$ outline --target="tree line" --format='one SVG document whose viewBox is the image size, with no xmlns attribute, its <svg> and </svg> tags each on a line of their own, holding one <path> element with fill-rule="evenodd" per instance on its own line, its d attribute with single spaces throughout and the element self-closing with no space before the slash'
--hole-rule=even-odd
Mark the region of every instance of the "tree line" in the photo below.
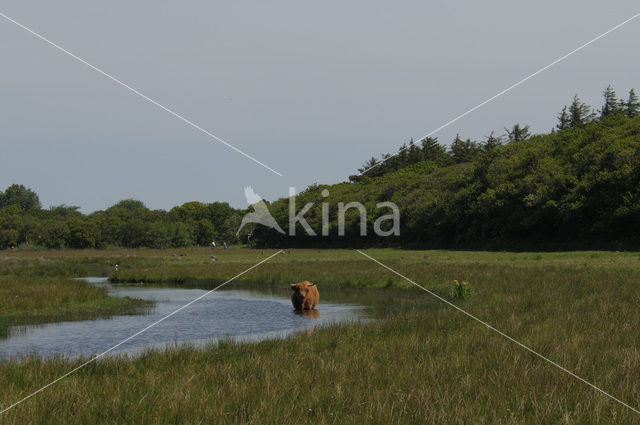
<svg viewBox="0 0 640 425">
<path fill-rule="evenodd" d="M 208 245 L 212 241 L 236 243 L 235 231 L 243 214 L 240 210 L 232 208 L 228 203 L 216 202 L 207 204 L 199 202 L 187 202 L 168 211 L 148 209 L 141 201 L 130 199 L 123 200 L 103 211 L 99 211 L 86 215 L 79 212 L 79 207 L 63 205 L 42 209 L 38 196 L 34 191 L 22 185 L 15 184 L 8 187 L 4 192 L 0 192 L 0 250 L 15 247 L 41 246 L 47 248 L 103 248 L 111 246 L 134 248 L 142 247 L 159 248 L 170 248 Z"/>
<path fill-rule="evenodd" d="M 259 247 L 330 246 L 352 247 L 361 245 L 445 247 L 501 247 L 552 248 L 560 246 L 587 247 L 637 246 L 640 240 L 634 231 L 640 222 L 640 102 L 634 89 L 622 101 L 610 85 L 603 92 L 603 105 L 597 110 L 582 102 L 577 95 L 557 114 L 557 126 L 547 134 L 531 134 L 529 126 L 516 124 L 499 136 L 492 133 L 480 141 L 456 137 L 448 148 L 431 138 L 403 145 L 396 154 L 369 159 L 348 182 L 332 185 L 314 184 L 297 195 L 298 210 L 308 203 L 314 203 L 304 217 L 316 234 L 322 234 L 323 207 L 329 206 L 328 236 L 309 236 L 299 228 L 295 236 L 289 236 L 289 199 L 283 198 L 267 204 L 272 215 L 284 230 L 285 235 L 255 223 L 245 227 L 237 239 L 235 233 L 246 210 L 234 209 L 227 203 L 189 202 L 168 211 L 148 209 L 142 202 L 131 199 L 123 200 L 104 210 L 85 215 L 77 207 L 61 205 L 43 209 L 36 193 L 21 185 L 12 185 L 0 194 L 0 249 L 21 246 L 40 246 L 48 248 L 99 248 L 112 246 L 165 248 L 207 245 L 211 240 L 248 243 Z M 400 208 L 400 236 L 379 237 L 371 232 L 378 213 L 377 204 L 389 201 Z M 365 238 L 360 236 L 360 214 L 351 209 L 345 216 L 345 236 L 338 235 L 337 203 L 361 202 L 367 210 L 366 227 L 370 230 Z"/>
<path fill-rule="evenodd" d="M 482 141 L 463 140 L 458 135 L 448 149 L 432 137 L 402 146 L 395 155 L 388 154 L 366 161 L 349 182 L 333 185 L 313 185 L 297 196 L 297 205 L 315 202 L 305 217 L 312 228 L 320 235 L 323 202 L 328 203 L 330 212 L 329 237 L 309 237 L 300 229 L 294 238 L 260 226 L 255 228 L 252 237 L 255 244 L 261 246 L 318 246 L 389 245 L 443 247 L 502 247 L 549 248 L 566 246 L 577 247 L 605 247 L 637 245 L 640 239 L 634 231 L 640 222 L 640 105 L 635 90 L 630 91 L 626 100 L 620 100 L 611 86 L 603 91 L 604 103 L 597 111 L 576 97 L 560 111 L 556 127 L 547 134 L 532 135 L 528 126 L 514 125 L 501 137 L 492 133 Z M 337 236 L 337 204 L 359 201 L 367 208 L 367 228 L 373 229 L 377 202 L 393 201 L 401 211 L 401 233 L 399 237 L 378 238 L 370 232 L 366 238 L 359 237 L 360 219 L 356 211 L 346 219 L 346 236 Z M 270 211 L 288 234 L 288 199 L 280 199 L 271 204 Z M 326 188 L 330 196 L 321 195 Z"/>
<path fill-rule="evenodd" d="M 428 137 L 415 144 L 412 138 L 409 143 L 401 145 L 395 154 L 388 153 L 384 154 L 379 158 L 373 157 L 367 161 L 357 170 L 359 174 L 349 176 L 349 180 L 355 182 L 360 181 L 368 177 L 378 177 L 401 168 L 423 161 L 430 161 L 440 166 L 444 166 L 474 161 L 483 155 L 507 143 L 524 141 L 531 137 L 530 126 L 517 123 L 510 129 L 504 127 L 505 133 L 497 137 L 493 131 L 482 141 L 473 141 L 469 138 L 463 139 L 457 134 L 450 145 L 449 149 L 438 143 L 437 138 Z M 569 105 L 565 105 L 557 117 L 558 123 L 552 132 L 570 128 L 581 128 L 598 121 L 609 116 L 620 115 L 632 118 L 637 117 L 640 113 L 640 101 L 634 89 L 629 90 L 627 100 L 619 99 L 614 89 L 610 85 L 603 91 L 604 103 L 598 111 L 581 101 L 576 93 Z"/>
</svg>

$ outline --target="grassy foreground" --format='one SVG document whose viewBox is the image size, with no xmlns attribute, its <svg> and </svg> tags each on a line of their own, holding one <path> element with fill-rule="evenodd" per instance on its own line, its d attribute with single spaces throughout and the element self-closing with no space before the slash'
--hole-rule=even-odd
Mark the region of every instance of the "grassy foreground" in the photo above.
<svg viewBox="0 0 640 425">
<path fill-rule="evenodd" d="M 640 416 L 450 307 L 436 301 L 423 291 L 407 287 L 405 291 L 416 299 L 410 311 L 389 314 L 385 320 L 361 324 L 339 325 L 274 341 L 251 344 L 224 343 L 204 349 L 180 348 L 150 352 L 134 359 L 104 359 L 83 369 L 1 416 L 0 423 L 362 423 L 543 424 L 640 423 Z M 441 295 L 447 295 L 452 279 L 471 281 L 477 295 L 456 304 L 635 408 L 640 408 L 640 308 L 640 258 L 639 254 L 598 252 L 543 254 L 371 250 L 367 253 Z M 208 250 L 174 251 L 121 251 L 12 254 L 14 271 L 26 264 L 59 270 L 90 264 L 114 272 L 112 265 L 119 264 L 118 280 L 165 275 L 165 282 L 208 285 L 233 276 L 272 252 L 241 250 L 215 252 L 218 261 L 211 261 Z M 393 294 L 407 286 L 376 264 L 352 251 L 297 251 L 281 255 L 244 276 L 239 285 L 285 285 L 291 281 L 314 280 L 322 287 L 348 287 L 365 295 L 373 288 Z M 29 359 L 0 362 L 0 406 L 7 406 L 77 366 L 81 361 Z"/>
</svg>

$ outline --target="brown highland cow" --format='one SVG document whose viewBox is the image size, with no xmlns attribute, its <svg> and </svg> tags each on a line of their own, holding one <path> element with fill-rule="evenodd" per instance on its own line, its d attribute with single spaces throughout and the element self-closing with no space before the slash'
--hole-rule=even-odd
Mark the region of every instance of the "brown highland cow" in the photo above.
<svg viewBox="0 0 640 425">
<path fill-rule="evenodd" d="M 291 298 L 293 306 L 295 310 L 313 310 L 318 303 L 319 299 L 319 293 L 315 284 L 307 281 L 289 285 L 294 292 Z"/>
</svg>

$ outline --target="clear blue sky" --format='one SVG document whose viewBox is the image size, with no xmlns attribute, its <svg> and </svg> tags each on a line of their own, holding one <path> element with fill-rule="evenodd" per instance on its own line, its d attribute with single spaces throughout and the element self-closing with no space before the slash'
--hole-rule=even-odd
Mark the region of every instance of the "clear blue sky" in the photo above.
<svg viewBox="0 0 640 425">
<path fill-rule="evenodd" d="M 139 198 L 150 207 L 167 209 L 187 201 L 227 201 L 237 207 L 246 207 L 242 188 L 248 184 L 269 201 L 287 195 L 287 187 L 343 181 L 370 156 L 393 151 L 403 142 L 420 137 L 506 87 L 640 11 L 637 1 L 514 1 L 408 2 L 354 1 L 295 2 L 127 1 L 91 2 L 72 0 L 62 2 L 3 0 L 0 10 L 283 173 L 278 177 L 129 92 L 10 23 L 0 18 L 0 190 L 12 183 L 23 183 L 38 192 L 44 207 L 63 203 L 81 206 L 84 213 L 105 208 L 124 198 Z M 534 132 L 547 132 L 555 125 L 555 114 L 577 93 L 596 108 L 601 105 L 601 90 L 611 83 L 621 96 L 632 87 L 640 89 L 640 58 L 637 54 L 640 26 L 639 18 L 436 135 L 448 145 L 456 133 L 477 139 L 516 123 L 530 124 Z"/>
</svg>

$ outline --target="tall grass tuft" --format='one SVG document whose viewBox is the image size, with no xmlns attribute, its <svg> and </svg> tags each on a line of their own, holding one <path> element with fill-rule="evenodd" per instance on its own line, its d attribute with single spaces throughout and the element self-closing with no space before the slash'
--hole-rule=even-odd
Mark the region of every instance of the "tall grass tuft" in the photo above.
<svg viewBox="0 0 640 425">
<path fill-rule="evenodd" d="M 471 284 L 465 281 L 459 282 L 458 280 L 454 280 L 449 295 L 450 298 L 455 300 L 458 299 L 466 299 L 470 297 L 474 294 L 474 290 Z"/>
</svg>

